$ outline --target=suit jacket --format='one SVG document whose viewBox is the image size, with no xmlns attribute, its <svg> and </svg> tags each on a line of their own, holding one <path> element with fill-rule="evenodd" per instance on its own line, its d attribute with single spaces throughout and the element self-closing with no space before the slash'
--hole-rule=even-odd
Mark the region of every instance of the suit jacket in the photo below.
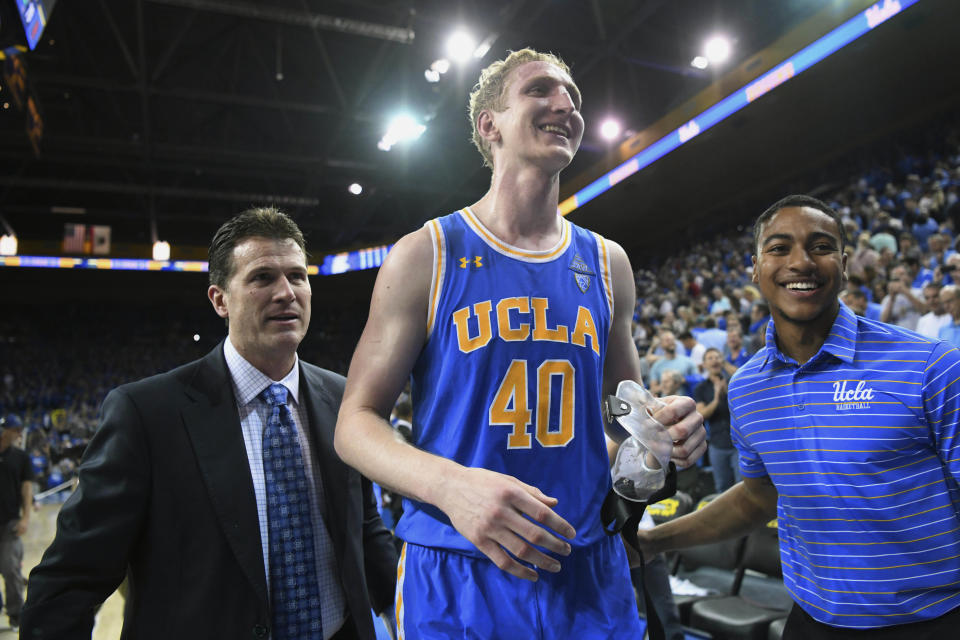
<svg viewBox="0 0 960 640">
<path fill-rule="evenodd" d="M 22 638 L 89 639 L 97 607 L 128 576 L 129 583 L 122 638 L 266 638 L 271 620 L 254 491 L 232 386 L 221 345 L 203 358 L 168 372 L 114 389 L 104 400 L 101 425 L 90 443 L 80 468 L 79 485 L 60 511 L 56 537 L 30 576 L 28 598 L 21 617 Z M 338 459 L 333 446 L 334 428 L 345 378 L 300 361 L 301 386 L 322 478 L 329 528 L 350 615 L 348 621 L 360 638 L 374 638 L 370 607 L 382 612 L 392 601 L 396 578 L 396 549 L 377 512 L 369 481 Z"/>
</svg>

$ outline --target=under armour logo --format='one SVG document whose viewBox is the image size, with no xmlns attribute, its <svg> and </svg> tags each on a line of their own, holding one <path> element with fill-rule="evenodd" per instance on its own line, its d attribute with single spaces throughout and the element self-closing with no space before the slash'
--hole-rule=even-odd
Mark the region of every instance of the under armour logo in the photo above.
<svg viewBox="0 0 960 640">
<path fill-rule="evenodd" d="M 472 262 L 475 267 L 479 268 L 483 267 L 482 260 L 482 256 L 476 256 L 471 260 L 466 257 L 459 258 L 459 267 L 462 269 L 466 269 L 469 263 Z"/>
</svg>

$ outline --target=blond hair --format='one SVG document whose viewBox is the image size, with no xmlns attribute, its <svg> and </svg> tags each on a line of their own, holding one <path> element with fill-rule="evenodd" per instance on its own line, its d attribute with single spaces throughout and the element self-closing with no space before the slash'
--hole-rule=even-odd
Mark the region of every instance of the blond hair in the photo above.
<svg viewBox="0 0 960 640">
<path fill-rule="evenodd" d="M 527 48 L 510 52 L 505 59 L 494 62 L 481 71 L 479 80 L 471 92 L 469 99 L 469 116 L 471 123 L 472 141 L 483 157 L 485 166 L 493 168 L 493 160 L 489 143 L 480 136 L 477 126 L 477 120 L 481 111 L 488 109 L 499 112 L 505 109 L 503 98 L 509 73 L 514 69 L 528 62 L 543 62 L 554 65 L 570 76 L 570 69 L 564 61 L 552 53 L 543 53 Z"/>
</svg>

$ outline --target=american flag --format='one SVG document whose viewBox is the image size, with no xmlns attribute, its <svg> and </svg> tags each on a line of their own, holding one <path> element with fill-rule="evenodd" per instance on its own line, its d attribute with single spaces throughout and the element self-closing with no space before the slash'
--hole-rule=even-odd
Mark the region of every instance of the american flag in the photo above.
<svg viewBox="0 0 960 640">
<path fill-rule="evenodd" d="M 80 254 L 84 253 L 84 244 L 86 237 L 86 225 L 81 224 L 65 223 L 64 228 L 63 251 L 69 254 Z"/>
</svg>

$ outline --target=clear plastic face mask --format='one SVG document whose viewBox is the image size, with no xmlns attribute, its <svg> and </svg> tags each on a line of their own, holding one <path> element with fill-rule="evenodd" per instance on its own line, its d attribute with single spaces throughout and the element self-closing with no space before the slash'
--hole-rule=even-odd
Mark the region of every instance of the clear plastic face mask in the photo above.
<svg viewBox="0 0 960 640">
<path fill-rule="evenodd" d="M 630 412 L 614 418 L 630 435 L 620 446 L 611 473 L 614 491 L 625 499 L 638 502 L 646 501 L 648 497 L 664 486 L 671 455 L 673 443 L 666 427 L 653 418 L 653 412 L 666 405 L 633 380 L 624 380 L 618 384 L 616 397 L 622 403 L 619 410 L 624 412 L 628 407 Z"/>
</svg>

